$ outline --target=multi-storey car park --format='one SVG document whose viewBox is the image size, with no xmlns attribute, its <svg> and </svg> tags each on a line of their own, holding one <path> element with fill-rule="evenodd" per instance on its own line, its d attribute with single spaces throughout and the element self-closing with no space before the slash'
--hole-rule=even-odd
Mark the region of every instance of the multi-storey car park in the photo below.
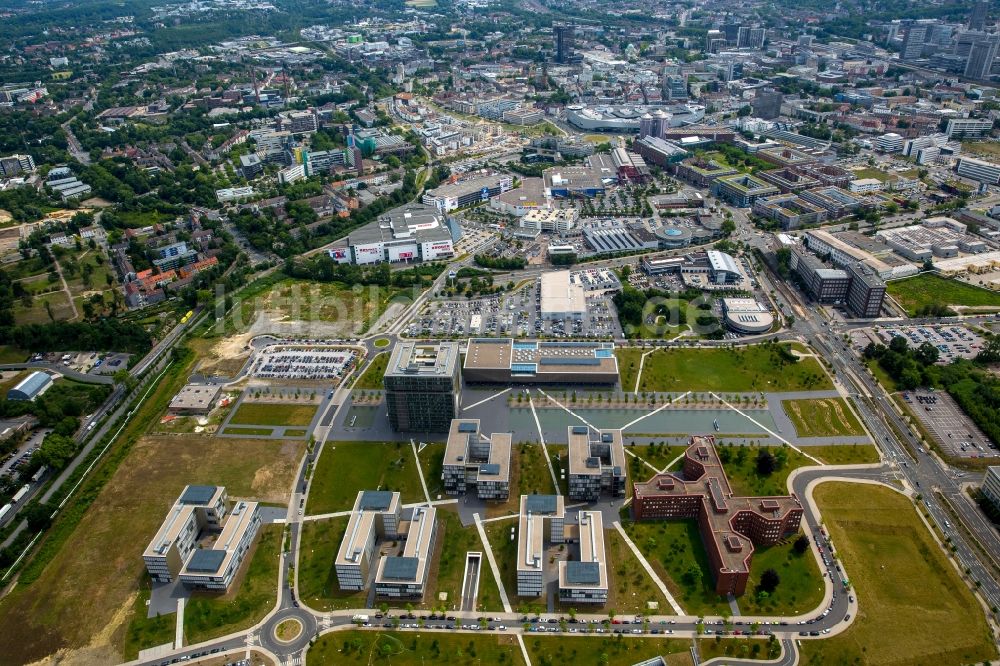
<svg viewBox="0 0 1000 666">
<path fill-rule="evenodd" d="M 179 579 L 185 586 L 217 590 L 227 590 L 238 572 L 261 525 L 257 502 L 238 500 L 228 512 L 226 507 L 227 495 L 225 487 L 188 485 L 178 498 L 143 554 L 147 570 L 154 583 L 164 583 Z M 203 544 L 201 539 L 214 535 L 214 540 Z"/>
<path fill-rule="evenodd" d="M 614 498 L 624 498 L 626 490 L 626 466 L 624 446 L 620 430 L 603 430 L 597 432 L 597 439 L 592 439 L 590 433 L 591 429 L 587 426 L 568 426 L 568 456 L 569 468 L 568 483 L 569 497 L 574 500 L 597 501 L 604 492 Z"/>
<path fill-rule="evenodd" d="M 614 351 L 614 344 L 610 342 L 547 342 L 543 341 L 484 338 L 471 338 L 469 342 L 462 375 L 467 383 L 507 384 L 514 383 L 557 384 L 615 384 L 618 380 L 618 366 Z"/>
<path fill-rule="evenodd" d="M 459 366 L 459 345 L 455 342 L 422 343 L 414 342 L 400 342 L 393 349 L 383 380 L 390 424 L 396 432 L 448 432 L 452 421 L 457 416 L 460 391 Z"/>
<path fill-rule="evenodd" d="M 647 482 L 633 484 L 632 516 L 637 520 L 696 519 L 708 555 L 716 585 L 716 593 L 720 595 L 743 595 L 747 584 L 754 547 L 773 545 L 786 536 L 798 532 L 803 510 L 798 498 L 793 495 L 770 497 L 737 497 L 733 492 L 715 448 L 714 436 L 692 436 L 690 445 L 685 452 L 683 473 L 659 473 Z"/>
<path fill-rule="evenodd" d="M 494 433 L 487 438 L 480 431 L 480 421 L 476 419 L 456 419 L 452 421 L 447 441 L 442 470 L 442 478 L 446 494 L 463 495 L 473 491 L 480 500 L 503 501 L 508 500 L 510 487 L 511 433 Z"/>
</svg>

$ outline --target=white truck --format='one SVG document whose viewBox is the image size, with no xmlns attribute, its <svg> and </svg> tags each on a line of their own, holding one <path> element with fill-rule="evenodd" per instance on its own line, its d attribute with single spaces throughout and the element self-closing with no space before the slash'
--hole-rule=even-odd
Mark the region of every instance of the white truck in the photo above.
<svg viewBox="0 0 1000 666">
<path fill-rule="evenodd" d="M 369 623 L 369 616 L 362 614 L 357 614 L 352 617 L 352 621 L 355 623 Z"/>
</svg>

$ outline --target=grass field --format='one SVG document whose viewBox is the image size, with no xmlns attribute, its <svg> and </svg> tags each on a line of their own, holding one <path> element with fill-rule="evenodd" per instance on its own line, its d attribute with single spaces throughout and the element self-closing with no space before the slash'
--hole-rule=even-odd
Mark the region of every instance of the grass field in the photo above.
<svg viewBox="0 0 1000 666">
<path fill-rule="evenodd" d="M 914 316 L 923 308 L 936 305 L 976 307 L 1000 307 L 1000 293 L 995 292 L 931 273 L 925 273 L 904 279 L 887 282 L 888 293 L 906 310 L 909 315 Z"/>
<path fill-rule="evenodd" d="M 935 666 L 942 664 L 969 664 L 997 658 L 997 650 L 990 637 L 983 611 L 920 520 L 908 499 L 888 489 L 866 485 L 827 483 L 815 488 L 814 496 L 851 580 L 861 608 L 852 626 L 842 634 L 819 641 L 803 641 L 800 664 L 825 666 L 845 664 Z M 928 627 L 926 631 L 913 631 L 917 626 Z"/>
<path fill-rule="evenodd" d="M 289 404 L 283 403 L 249 402 L 243 401 L 230 420 L 229 424 L 240 425 L 264 425 L 305 426 L 310 424 L 317 410 L 317 404 Z"/>
<path fill-rule="evenodd" d="M 990 141 L 962 141 L 962 150 L 981 156 L 996 159 L 1000 159 L 1000 142 Z"/>
<path fill-rule="evenodd" d="M 362 375 L 355 384 L 353 388 L 357 390 L 381 390 L 383 387 L 383 379 L 390 357 L 390 352 L 386 351 L 375 355 Z"/>
<path fill-rule="evenodd" d="M 415 461 L 410 445 L 401 443 L 359 442 L 329 442 L 324 448 L 314 472 L 306 510 L 311 515 L 322 514 L 351 509 L 359 491 L 381 489 L 401 492 L 403 503 L 417 502 L 424 499 Z M 428 480 L 434 478 L 425 470 Z"/>
<path fill-rule="evenodd" d="M 71 319 L 73 315 L 72 308 L 69 299 L 64 291 L 57 291 L 35 297 L 31 306 L 26 309 L 19 300 L 15 305 L 14 310 L 16 323 L 20 325 L 27 324 L 40 324 Z"/>
<path fill-rule="evenodd" d="M 460 607 L 464 572 L 467 552 L 473 551 L 484 552 L 484 546 L 475 527 L 463 528 L 457 513 L 447 508 L 437 510 L 438 524 L 437 540 L 441 543 L 440 558 L 436 572 L 436 588 L 424 600 L 434 606 L 445 604 L 448 610 L 456 610 Z M 503 607 L 496 582 L 484 555 L 482 562 L 477 604 L 477 609 L 484 611 L 502 611 Z M 448 594 L 446 602 L 438 602 L 439 595 L 443 592 Z"/>
<path fill-rule="evenodd" d="M 717 595 L 707 555 L 695 520 L 683 521 L 623 522 L 623 527 L 640 550 L 661 577 L 686 613 L 727 615 L 731 612 L 725 598 Z M 813 557 L 808 554 L 802 556 L 794 555 L 790 538 L 787 543 L 755 550 L 747 593 L 738 599 L 741 612 L 752 615 L 793 615 L 816 608 L 823 599 L 823 580 Z M 775 592 L 766 599 L 758 600 L 753 591 L 762 572 L 773 567 L 779 574 L 781 582 Z"/>
<path fill-rule="evenodd" d="M 274 428 L 242 427 L 226 426 L 220 434 L 238 436 L 270 436 L 274 433 Z"/>
<path fill-rule="evenodd" d="M 22 363 L 28 358 L 29 352 L 7 345 L 2 345 L 0 348 L 0 363 L 5 364 Z"/>
<path fill-rule="evenodd" d="M 640 382 L 639 391 L 722 391 L 729 392 L 819 390 L 832 388 L 830 381 L 814 358 L 805 358 L 795 362 L 787 361 L 777 349 L 778 345 L 765 344 L 733 349 L 683 349 L 657 350 L 646 357 Z"/>
<path fill-rule="evenodd" d="M 304 437 L 307 433 L 307 429 L 287 429 L 287 427 L 284 431 L 284 436 L 289 437 Z"/>
<path fill-rule="evenodd" d="M 784 411 L 792 422 L 799 437 L 844 436 L 864 436 L 865 432 L 857 418 L 842 398 L 783 400 L 781 404 Z"/>
<path fill-rule="evenodd" d="M 702 660 L 706 661 L 710 659 L 721 657 L 730 657 L 744 659 L 776 659 L 781 651 L 781 643 L 775 640 L 769 641 L 757 639 L 724 638 L 717 636 L 713 639 L 704 638 L 699 640 L 699 652 Z"/>
<path fill-rule="evenodd" d="M 446 632 L 425 632 L 357 631 L 334 632 L 320 637 L 308 652 L 309 663 L 322 664 L 354 664 L 366 666 L 430 666 L 434 664 L 447 664 L 451 666 L 479 666 L 483 665 L 508 666 L 523 666 L 524 661 L 514 636 L 493 634 L 454 634 Z"/>
<path fill-rule="evenodd" d="M 320 283 L 302 280 L 284 279 L 268 284 L 260 289 L 250 289 L 233 310 L 227 323 L 227 330 L 245 331 L 254 323 L 261 312 L 274 322 L 302 321 L 322 323 L 345 334 L 360 334 L 367 330 L 385 310 L 391 300 L 405 292 L 397 288 L 372 286 L 350 288 L 338 283 Z"/>
<path fill-rule="evenodd" d="M 284 442 L 206 438 L 200 434 L 141 438 L 132 448 L 63 545 L 33 583 L 19 586 L 0 603 L 0 621 L 23 628 L 15 642 L 0 639 L 0 649 L 11 662 L 29 662 L 64 647 L 79 658 L 98 650 L 97 663 L 121 662 L 123 647 L 142 648 L 126 639 L 127 629 L 137 610 L 135 601 L 147 578 L 141 553 L 165 517 L 166 512 L 186 484 L 225 484 L 231 498 L 248 497 L 268 502 L 285 503 L 304 444 L 300 442 Z M 86 647 L 87 653 L 71 652 Z M 174 392 L 166 391 L 166 401 Z"/>
<path fill-rule="evenodd" d="M 692 663 L 689 651 L 690 641 L 678 639 L 658 638 L 612 638 L 608 636 L 581 637 L 571 636 L 540 636 L 536 634 L 527 634 L 524 640 L 533 664 L 572 664 L 580 666 L 629 666 L 657 656 L 663 656 L 669 666 L 686 666 Z"/>
<path fill-rule="evenodd" d="M 379 338 L 374 341 L 374 346 L 377 348 L 384 348 L 389 346 L 391 342 L 388 338 Z"/>
<path fill-rule="evenodd" d="M 273 606 L 276 600 L 278 579 L 278 569 L 281 553 L 282 525 L 266 525 L 261 528 L 251 557 L 229 591 L 223 595 L 200 592 L 194 593 L 187 603 L 185 609 L 185 636 L 187 643 L 192 644 L 248 628 L 258 622 Z"/>
<path fill-rule="evenodd" d="M 325 612 L 335 609 L 365 607 L 367 596 L 366 591 L 346 593 L 339 591 L 335 569 L 333 565 L 339 546 L 347 527 L 348 516 L 335 518 L 310 521 L 302 523 L 301 543 L 298 567 L 298 596 L 312 609 Z"/>
<path fill-rule="evenodd" d="M 621 387 L 623 391 L 633 391 L 635 388 L 635 383 L 638 372 L 643 350 L 631 348 L 619 348 L 614 351 L 618 361 Z"/>
</svg>

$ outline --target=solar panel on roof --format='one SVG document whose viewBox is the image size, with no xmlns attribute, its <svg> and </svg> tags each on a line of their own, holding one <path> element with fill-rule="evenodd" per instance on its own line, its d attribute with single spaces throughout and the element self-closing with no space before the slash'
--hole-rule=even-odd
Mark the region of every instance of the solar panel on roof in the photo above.
<svg viewBox="0 0 1000 666">
<path fill-rule="evenodd" d="M 486 464 L 481 464 L 479 468 L 479 473 L 483 475 L 495 476 L 500 474 L 500 465 L 498 464 L 488 463 Z"/>
<path fill-rule="evenodd" d="M 382 573 L 383 579 L 411 581 L 415 579 L 419 563 L 419 559 L 415 557 L 398 557 L 390 556 L 385 558 L 385 562 Z"/>
<path fill-rule="evenodd" d="M 611 433 L 602 433 L 601 436 L 601 441 L 605 443 L 609 443 L 613 441 L 613 437 Z"/>
<path fill-rule="evenodd" d="M 179 499 L 179 503 L 191 505 L 204 505 L 210 502 L 216 491 L 216 486 L 202 485 L 190 485 L 185 490 Z"/>
<path fill-rule="evenodd" d="M 582 585 L 597 585 L 600 581 L 600 565 L 596 562 L 591 562 L 569 561 L 566 567 L 566 578 L 568 583 Z"/>
<path fill-rule="evenodd" d="M 363 510 L 384 511 L 388 509 L 392 501 L 392 492 L 388 491 L 363 491 L 359 504 L 359 509 Z"/>
<path fill-rule="evenodd" d="M 556 513 L 557 507 L 557 497 L 554 495 L 528 495 L 526 501 L 526 510 L 532 513 L 551 514 Z"/>
<path fill-rule="evenodd" d="M 591 468 L 600 468 L 600 458 L 593 456 L 586 459 L 586 467 Z"/>
<path fill-rule="evenodd" d="M 539 359 L 539 364 L 544 365 L 567 365 L 590 366 L 599 366 L 601 363 L 601 359 L 592 357 L 590 358 L 577 358 L 547 357 L 543 357 Z"/>
<path fill-rule="evenodd" d="M 572 426 L 572 434 L 580 435 L 584 435 L 588 433 L 588 427 L 584 426 Z"/>
<path fill-rule="evenodd" d="M 204 549 L 199 549 L 194 552 L 185 569 L 190 572 L 211 573 L 218 570 L 226 556 L 226 552 L 222 550 Z"/>
<path fill-rule="evenodd" d="M 474 433 L 477 431 L 477 427 L 475 423 L 467 422 L 461 422 L 458 427 L 458 432 L 465 433 Z"/>
</svg>

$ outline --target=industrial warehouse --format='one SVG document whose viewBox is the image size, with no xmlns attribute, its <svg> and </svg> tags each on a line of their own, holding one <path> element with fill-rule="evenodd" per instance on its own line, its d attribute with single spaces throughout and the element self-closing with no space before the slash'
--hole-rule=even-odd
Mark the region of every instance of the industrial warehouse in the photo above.
<svg viewBox="0 0 1000 666">
<path fill-rule="evenodd" d="M 346 240 L 346 246 L 335 247 L 327 250 L 327 255 L 337 263 L 372 264 L 383 262 L 405 262 L 430 261 L 454 257 L 454 243 L 462 236 L 459 227 L 436 207 L 418 204 L 411 204 L 388 212 L 376 221 L 351 233 Z"/>
<path fill-rule="evenodd" d="M 614 344 L 610 342 L 553 342 L 491 338 L 474 338 L 469 340 L 463 371 L 463 377 L 467 383 L 491 383 L 504 384 L 513 382 L 543 384 L 595 384 L 614 385 L 618 380 L 618 364 L 614 352 Z"/>
</svg>

